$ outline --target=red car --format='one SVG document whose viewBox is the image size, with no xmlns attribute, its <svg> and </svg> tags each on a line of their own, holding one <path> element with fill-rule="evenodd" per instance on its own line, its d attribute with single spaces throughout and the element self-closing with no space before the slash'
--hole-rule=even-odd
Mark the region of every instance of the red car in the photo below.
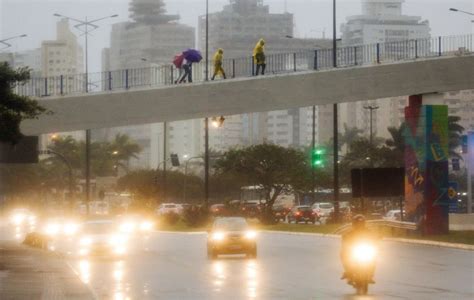
<svg viewBox="0 0 474 300">
<path fill-rule="evenodd" d="M 314 212 L 310 206 L 296 206 L 287 214 L 288 223 L 295 222 L 295 224 L 302 222 L 315 224 L 317 217 L 316 213 Z"/>
</svg>

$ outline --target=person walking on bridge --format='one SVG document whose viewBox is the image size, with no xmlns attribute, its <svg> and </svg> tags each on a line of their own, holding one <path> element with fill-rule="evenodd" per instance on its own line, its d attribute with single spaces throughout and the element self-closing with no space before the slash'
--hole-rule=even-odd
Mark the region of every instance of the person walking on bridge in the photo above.
<svg viewBox="0 0 474 300">
<path fill-rule="evenodd" d="M 223 64 L 223 56 L 224 50 L 221 48 L 219 48 L 214 55 L 214 59 L 213 57 L 214 63 L 214 72 L 212 77 L 211 80 L 214 80 L 216 76 L 220 73 L 223 77 L 225 79 L 226 79 L 226 75 L 224 70 L 222 66 Z"/>
<path fill-rule="evenodd" d="M 256 76 L 258 76 L 261 68 L 261 75 L 264 75 L 266 66 L 265 59 L 265 52 L 264 54 L 265 48 L 264 50 L 265 43 L 264 39 L 260 39 L 257 43 L 253 51 L 253 56 L 254 62 L 256 66 Z"/>
</svg>

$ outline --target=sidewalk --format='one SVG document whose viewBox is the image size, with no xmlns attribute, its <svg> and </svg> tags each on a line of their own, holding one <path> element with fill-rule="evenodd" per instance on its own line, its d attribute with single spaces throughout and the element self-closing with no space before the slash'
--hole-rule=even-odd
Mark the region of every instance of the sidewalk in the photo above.
<svg viewBox="0 0 474 300">
<path fill-rule="evenodd" d="M 81 282 L 79 278 L 67 265 L 67 264 L 54 254 L 40 250 L 34 249 L 8 241 L 0 241 L 0 299 L 5 300 L 36 299 L 41 300 L 72 299 L 79 300 L 94 299 L 89 289 Z"/>
</svg>

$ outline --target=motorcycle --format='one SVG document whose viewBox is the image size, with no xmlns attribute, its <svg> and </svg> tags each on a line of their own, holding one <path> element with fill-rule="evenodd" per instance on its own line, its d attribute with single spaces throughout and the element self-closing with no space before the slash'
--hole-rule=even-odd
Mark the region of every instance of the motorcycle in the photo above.
<svg viewBox="0 0 474 300">
<path fill-rule="evenodd" d="M 358 295 L 368 295 L 369 284 L 373 283 L 373 275 L 375 268 L 375 263 L 377 256 L 377 249 L 376 245 L 372 242 L 368 242 L 363 241 L 355 243 L 351 248 L 350 251 L 350 258 L 351 270 L 350 275 L 348 279 L 348 283 L 354 287 Z"/>
</svg>

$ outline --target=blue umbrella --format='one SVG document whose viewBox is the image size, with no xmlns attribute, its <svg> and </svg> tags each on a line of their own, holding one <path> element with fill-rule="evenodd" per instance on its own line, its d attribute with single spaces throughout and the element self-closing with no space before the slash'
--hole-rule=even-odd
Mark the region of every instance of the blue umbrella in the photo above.
<svg viewBox="0 0 474 300">
<path fill-rule="evenodd" d="M 195 49 L 189 49 L 185 51 L 184 50 L 183 54 L 186 60 L 191 62 L 196 63 L 200 62 L 202 59 L 202 57 L 201 52 Z"/>
</svg>

